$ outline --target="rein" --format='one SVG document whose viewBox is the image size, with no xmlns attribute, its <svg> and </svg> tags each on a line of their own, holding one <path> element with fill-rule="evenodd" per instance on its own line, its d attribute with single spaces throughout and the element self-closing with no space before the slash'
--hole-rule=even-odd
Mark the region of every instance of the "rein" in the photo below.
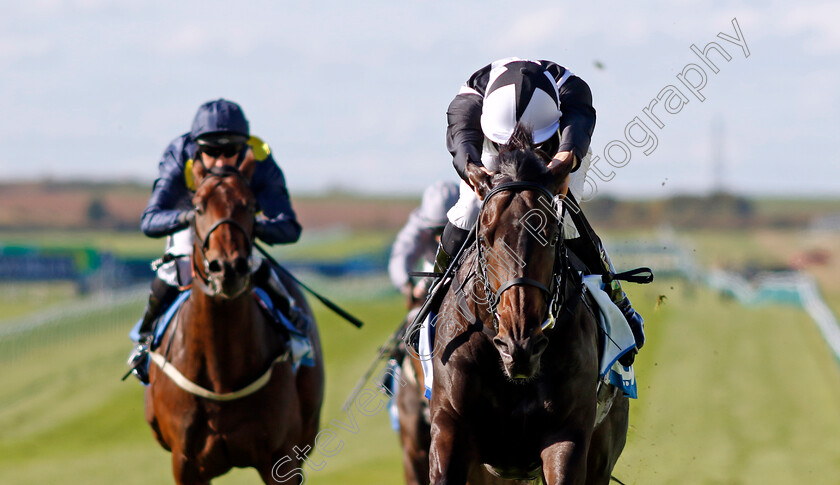
<svg viewBox="0 0 840 485">
<path fill-rule="evenodd" d="M 494 329 L 498 333 L 498 304 L 503 293 L 510 288 L 517 286 L 531 286 L 539 289 L 544 295 L 549 304 L 548 314 L 542 325 L 543 330 L 553 327 L 560 308 L 562 295 L 560 293 L 560 277 L 557 273 L 558 251 L 558 244 L 562 246 L 562 238 L 556 237 L 551 244 L 555 254 L 554 270 L 552 272 L 552 279 L 548 286 L 537 280 L 522 276 L 509 279 L 495 290 L 491 287 L 487 272 L 487 259 L 484 254 L 483 247 L 484 237 L 478 236 L 476 242 L 478 257 L 479 275 L 484 285 L 488 307 L 493 319 Z M 518 181 L 500 184 L 487 193 L 482 202 L 476 224 L 476 235 L 480 232 L 481 217 L 489 200 L 495 195 L 502 192 L 512 192 L 534 191 L 554 202 L 554 195 L 543 186 L 535 183 Z"/>
<path fill-rule="evenodd" d="M 219 393 L 199 385 L 184 376 L 173 364 L 168 361 L 169 352 L 174 338 L 170 338 L 164 354 L 153 351 L 149 352 L 150 359 L 181 389 L 193 395 L 210 400 L 223 402 L 237 400 L 253 394 L 262 389 L 270 382 L 275 365 L 291 360 L 291 349 L 287 350 L 275 358 L 268 366 L 267 370 L 255 380 L 240 389 L 225 393 Z M 194 219 L 191 225 L 197 251 L 204 263 L 204 274 L 199 267 L 195 250 L 192 257 L 193 281 L 204 293 L 210 296 L 217 296 L 220 290 L 215 282 L 205 275 L 209 272 L 209 262 L 206 255 L 211 235 L 223 225 L 230 225 L 239 230 L 248 239 L 248 258 L 250 259 L 254 245 L 254 234 L 250 233 L 237 221 L 228 217 L 214 222 L 203 238 L 199 233 Z M 224 179 L 228 177 L 237 176 L 245 180 L 237 170 L 228 168 L 213 169 L 202 181 L 196 191 L 210 179 Z M 229 298 L 236 298 L 248 289 L 250 285 L 244 285 L 241 291 Z M 172 330 L 173 334 L 181 318 L 180 310 Z"/>
</svg>

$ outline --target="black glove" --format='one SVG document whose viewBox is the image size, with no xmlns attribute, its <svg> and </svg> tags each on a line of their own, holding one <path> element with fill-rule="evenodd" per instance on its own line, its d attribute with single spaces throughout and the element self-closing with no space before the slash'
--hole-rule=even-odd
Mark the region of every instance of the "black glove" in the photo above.
<svg viewBox="0 0 840 485">
<path fill-rule="evenodd" d="M 180 225 L 185 228 L 190 226 L 195 219 L 195 209 L 189 209 L 191 210 L 182 211 L 178 216 L 177 220 Z"/>
<path fill-rule="evenodd" d="M 258 219 L 256 219 L 254 223 L 254 236 L 257 238 L 262 239 L 262 236 L 265 234 L 266 230 L 266 224 Z"/>
</svg>

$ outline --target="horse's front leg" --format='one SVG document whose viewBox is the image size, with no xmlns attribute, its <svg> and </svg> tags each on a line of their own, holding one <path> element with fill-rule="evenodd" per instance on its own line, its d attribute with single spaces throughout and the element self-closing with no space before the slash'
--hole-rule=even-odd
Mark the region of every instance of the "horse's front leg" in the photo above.
<svg viewBox="0 0 840 485">
<path fill-rule="evenodd" d="M 442 409 L 435 412 L 432 418 L 431 428 L 430 471 L 430 484 L 435 485 L 461 485 L 466 483 L 467 476 L 474 457 L 473 447 L 469 445 L 466 435 L 458 419 L 451 410 Z"/>
<path fill-rule="evenodd" d="M 586 483 L 586 461 L 589 438 L 586 433 L 580 432 L 571 437 L 566 437 L 548 445 L 541 451 L 541 457 L 543 464 L 543 476 L 545 485 L 566 485 Z"/>
<path fill-rule="evenodd" d="M 202 477 L 200 469 L 196 461 L 189 459 L 182 453 L 173 450 L 172 457 L 172 463 L 174 480 L 179 485 L 208 485 L 211 483 Z"/>
<path fill-rule="evenodd" d="M 285 447 L 272 454 L 271 463 L 263 463 L 255 467 L 258 471 L 264 483 L 269 484 L 278 484 L 299 485 L 307 482 L 306 477 L 306 470 L 304 470 L 304 464 L 301 459 L 306 459 L 306 453 L 312 448 L 304 445 L 303 449 L 296 447 Z"/>
</svg>

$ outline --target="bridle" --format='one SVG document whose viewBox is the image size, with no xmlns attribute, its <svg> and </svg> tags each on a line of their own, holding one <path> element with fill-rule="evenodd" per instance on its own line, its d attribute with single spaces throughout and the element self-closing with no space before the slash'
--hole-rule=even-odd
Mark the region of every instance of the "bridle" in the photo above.
<svg viewBox="0 0 840 485">
<path fill-rule="evenodd" d="M 545 330 L 553 327 L 562 302 L 560 274 L 557 270 L 559 257 L 558 246 L 562 246 L 562 238 L 557 235 L 550 241 L 555 257 L 551 280 L 548 285 L 534 279 L 522 276 L 509 279 L 494 290 L 491 286 L 487 273 L 487 261 L 483 248 L 484 239 L 480 234 L 481 217 L 488 202 L 495 195 L 502 192 L 514 192 L 533 191 L 548 198 L 554 206 L 554 195 L 545 187 L 536 183 L 519 181 L 499 184 L 486 194 L 482 202 L 476 224 L 477 241 L 476 241 L 479 276 L 483 281 L 485 293 L 489 311 L 492 316 L 495 331 L 498 332 L 499 323 L 497 309 L 502 294 L 509 289 L 516 286 L 531 286 L 540 290 L 548 303 L 548 314 L 542 325 L 542 329 Z"/>
<path fill-rule="evenodd" d="M 230 225 L 242 232 L 248 242 L 247 258 L 249 261 L 253 250 L 254 236 L 253 232 L 249 233 L 240 223 L 231 218 L 224 218 L 217 221 L 212 225 L 203 238 L 199 234 L 197 227 L 197 220 L 193 220 L 191 225 L 195 242 L 201 241 L 197 247 L 204 263 L 203 271 L 199 266 L 195 254 L 192 259 L 193 272 L 199 287 L 207 294 L 211 296 L 218 296 L 221 290 L 216 281 L 207 276 L 210 272 L 210 262 L 207 257 L 206 252 L 208 248 L 211 235 L 223 225 Z M 222 169 L 212 169 L 197 187 L 196 191 L 211 179 L 223 179 L 230 177 L 237 176 L 247 183 L 244 177 L 234 168 L 223 167 Z M 229 297 L 234 299 L 247 289 L 248 285 L 243 285 L 242 289 L 235 295 Z"/>
</svg>

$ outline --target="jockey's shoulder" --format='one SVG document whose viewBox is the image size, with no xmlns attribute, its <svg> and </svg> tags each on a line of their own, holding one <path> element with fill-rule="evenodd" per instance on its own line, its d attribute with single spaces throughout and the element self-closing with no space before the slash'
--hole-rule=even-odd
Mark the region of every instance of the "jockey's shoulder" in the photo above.
<svg viewBox="0 0 840 485">
<path fill-rule="evenodd" d="M 195 191 L 195 184 L 192 178 L 192 169 L 198 154 L 198 145 L 192 138 L 189 132 L 175 138 L 170 143 L 165 151 L 164 164 L 172 164 L 169 169 L 178 171 L 183 174 L 185 184 L 190 191 Z M 261 172 L 261 168 L 267 165 L 258 162 L 273 161 L 270 146 L 259 137 L 251 135 L 246 143 L 254 153 L 254 157 L 258 163 L 256 168 L 257 172 Z"/>
<path fill-rule="evenodd" d="M 182 167 L 188 159 L 195 159 L 198 149 L 198 145 L 192 138 L 189 132 L 172 139 L 165 152 L 171 153 Z M 265 161 L 271 157 L 271 150 L 268 144 L 258 136 L 251 135 L 246 143 L 253 151 L 256 161 L 259 162 Z"/>
</svg>

